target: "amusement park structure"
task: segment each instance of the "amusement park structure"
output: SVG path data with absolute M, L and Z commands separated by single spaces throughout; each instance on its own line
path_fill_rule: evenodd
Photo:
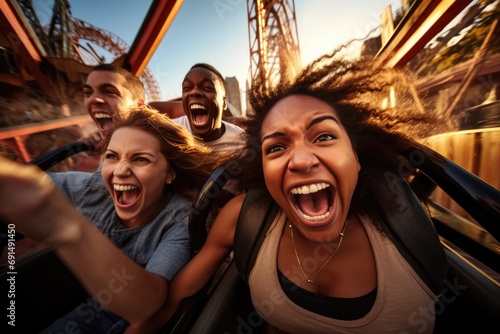
M 401 0 L 401 7 L 394 11 L 389 5 L 380 15 L 380 31 L 364 39 L 359 49 L 361 55 L 373 56 L 377 66 L 409 69 L 417 74 L 414 93 L 424 93 L 425 111 L 442 113 L 460 121 L 460 130 L 426 138 L 405 152 L 397 171 L 408 179 L 411 193 L 424 205 L 419 209 L 431 218 L 447 257 L 445 286 L 435 307 L 436 322 L 435 333 L 460 332 L 489 332 L 498 327 L 500 316 L 500 176 L 496 168 L 500 162 L 500 43 L 499 33 L 500 0 Z M 81 86 L 94 65 L 105 61 L 100 49 L 113 56 L 111 62 L 128 70 L 144 81 L 150 101 L 161 98 L 153 73 L 148 70 L 148 64 L 182 5 L 184 0 L 153 0 L 133 42 L 128 46 L 119 36 L 72 16 L 70 8 L 71 0 L 51 0 L 51 19 L 45 26 L 40 23 L 31 0 L 0 0 L 0 155 L 50 171 L 73 170 L 95 172 L 78 168 L 79 164 L 66 161 L 78 156 L 90 159 L 96 155 L 83 152 L 77 135 L 92 122 L 82 106 Z M 5 275 L 15 274 L 17 327 L 24 333 L 39 331 L 90 296 L 49 247 L 16 257 L 14 274 L 4 255 L 3 286 L 12 285 Z M 234 256 L 229 264 L 224 261 L 224 271 L 199 294 L 185 299 L 163 333 L 207 333 L 262 332 L 254 328 L 263 324 L 253 306 L 243 273 Z M 280 76 L 292 74 L 302 67 L 294 0 L 247 0 L 250 64 L 250 82 L 265 89 L 273 85 Z M 190 240 L 194 255 L 207 237 L 206 219 L 213 211 L 210 204 L 220 199 L 217 195 L 230 178 L 224 168 L 219 168 L 210 177 L 193 202 L 189 223 Z M 386 235 L 403 247 L 397 249 L 412 264 L 433 253 L 418 240 L 406 248 L 396 228 Z M 253 237 L 235 242 L 235 254 L 245 248 L 250 252 L 259 234 L 240 225 L 245 219 L 240 218 L 236 230 Z M 250 225 L 260 229 L 270 211 L 257 209 Z M 411 223 L 400 235 L 412 235 L 424 225 Z M 413 320 L 420 322 L 418 317 L 433 314 L 433 309 L 422 308 Z M 396 98 L 389 87 L 387 108 L 397 104 Z M 398 207 L 406 212 L 398 217 L 407 216 L 407 205 Z M 251 253 L 240 259 L 249 261 Z M 84 152 L 93 148 L 85 144 Z
M 148 63 L 174 19 L 183 2 L 182 0 L 153 0 L 133 43 L 129 46 L 118 36 L 77 18 L 71 16 L 70 0 L 54 0 L 50 23 L 44 26 L 40 23 L 31 0 L 0 0 L 0 97 L 8 106 L 0 115 L 0 142 L 18 150 L 19 160 L 26 162 L 33 158 L 33 153 L 27 151 L 25 143 L 29 136 L 39 133 L 87 123 L 89 119 L 81 106 L 80 88 L 92 66 L 105 60 L 98 48 L 110 54 L 114 63 L 127 69 L 141 78 L 145 85 L 149 100 L 161 100 L 159 88 L 153 74 L 147 67 Z M 443 45 L 473 21 L 484 8 L 495 1 L 446 1 L 438 0 L 414 1 L 405 0 L 394 15 L 389 5 L 381 15 L 381 34 L 365 41 L 362 51 L 376 56 L 381 66 L 401 67 L 409 65 L 421 72 L 441 48 L 436 46 L 431 51 L 421 52 L 432 39 L 436 45 Z M 296 19 L 295 4 L 293 0 L 247 0 L 250 64 L 250 81 L 268 87 L 282 74 L 299 70 L 301 65 L 299 39 Z M 435 37 L 469 5 L 471 5 L 459 24 L 439 38 Z M 33 95 L 34 105 L 18 107 L 9 103 L 14 97 L 29 100 Z M 426 79 L 427 88 L 439 92 L 435 87 L 443 84 L 442 80 L 429 85 L 432 80 Z M 491 69 L 483 65 L 477 73 L 496 70 L 496 61 Z M 453 78 L 458 82 L 466 75 L 466 71 Z M 454 108 L 448 103 L 449 110 Z M 81 107 L 67 108 L 76 105 Z

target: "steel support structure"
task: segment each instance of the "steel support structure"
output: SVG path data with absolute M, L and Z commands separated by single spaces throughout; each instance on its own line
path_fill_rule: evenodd
M 416 55 L 420 51 L 458 15 L 473 1 L 471 0 L 424 0 L 420 1 L 414 1 L 388 41 L 382 46 L 377 55 L 378 62 L 380 66 L 395 67 L 402 67 Z
M 266 89 L 276 82 L 281 76 L 286 76 L 290 79 L 300 67 L 301 62 L 297 24 L 296 25 L 295 5 L 294 0 L 248 0 L 247 7 L 249 30 L 250 62 L 251 80 L 253 84 L 261 85 L 263 89 Z

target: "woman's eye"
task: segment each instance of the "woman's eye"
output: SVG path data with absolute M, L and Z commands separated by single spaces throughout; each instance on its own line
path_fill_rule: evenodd
M 269 154 L 277 152 L 282 150 L 285 148 L 281 145 L 273 145 L 271 146 L 266 149 L 266 153 Z
M 145 162 L 149 162 L 149 160 L 143 157 L 138 157 L 134 159 L 136 162 L 141 162 L 139 163 Z
M 119 158 L 115 155 L 117 154 L 107 153 L 105 155 L 105 159 L 111 159 L 115 160 Z
M 330 141 L 335 139 L 337 138 L 333 135 L 329 133 L 325 133 L 320 135 L 319 135 L 316 140 L 318 142 Z

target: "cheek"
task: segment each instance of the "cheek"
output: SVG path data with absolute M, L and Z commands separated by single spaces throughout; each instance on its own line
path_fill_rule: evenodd
M 109 188 L 111 188 L 112 187 L 110 183 L 111 182 L 111 178 L 113 174 L 113 166 L 105 162 L 103 162 L 101 168 L 101 174 L 103 179 L 108 187 Z
M 265 182 L 269 192 L 276 201 L 282 192 L 282 182 L 284 174 L 283 166 L 279 164 L 277 160 L 267 161 L 263 159 L 263 171 Z
M 136 175 L 139 179 L 142 185 L 148 189 L 150 189 L 155 192 L 161 192 L 165 186 L 166 185 L 166 181 L 168 177 L 167 172 L 161 171 L 162 172 L 156 171 L 152 171 L 143 173 L 140 175 Z
M 346 191 L 353 192 L 358 180 L 359 169 L 359 165 L 358 161 L 355 156 L 346 156 L 343 161 L 338 159 L 336 164 L 331 168 L 339 182 L 346 185 Z

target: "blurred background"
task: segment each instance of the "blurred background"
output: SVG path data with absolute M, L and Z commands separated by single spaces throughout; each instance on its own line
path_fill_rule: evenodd
M 182 77 L 195 62 L 209 62 L 226 75 L 230 113 L 223 116 L 234 118 L 244 117 L 247 109 L 245 93 L 251 83 L 272 84 L 283 72 L 296 71 L 316 57 L 351 39 L 360 39 L 344 51 L 350 56 L 370 55 L 376 57 L 381 66 L 407 68 L 418 73 L 417 87 L 420 93 L 425 93 L 427 112 L 437 112 L 460 119 L 460 132 L 444 133 L 425 140 L 427 145 L 478 176 L 496 189 L 500 189 L 500 101 L 500 40 L 498 32 L 499 1 L 487 0 L 466 1 L 404 0 L 393 2 L 385 0 L 370 1 L 286 0 L 221 0 L 209 1 L 187 0 L 120 1 L 116 0 L 0 0 L 0 154 L 23 164 L 53 149 L 75 141 L 94 128 L 83 107 L 81 87 L 92 66 L 101 63 L 115 63 L 128 69 L 141 78 L 147 89 L 147 102 L 180 98 Z M 98 158 L 80 153 L 50 169 L 93 171 L 99 163 Z M 438 188 L 432 195 L 434 200 L 466 218 L 466 213 Z M 397 97 L 389 94 L 385 102 L 388 107 L 397 103 Z M 284 59 L 292 60 L 295 65 L 281 68 Z

